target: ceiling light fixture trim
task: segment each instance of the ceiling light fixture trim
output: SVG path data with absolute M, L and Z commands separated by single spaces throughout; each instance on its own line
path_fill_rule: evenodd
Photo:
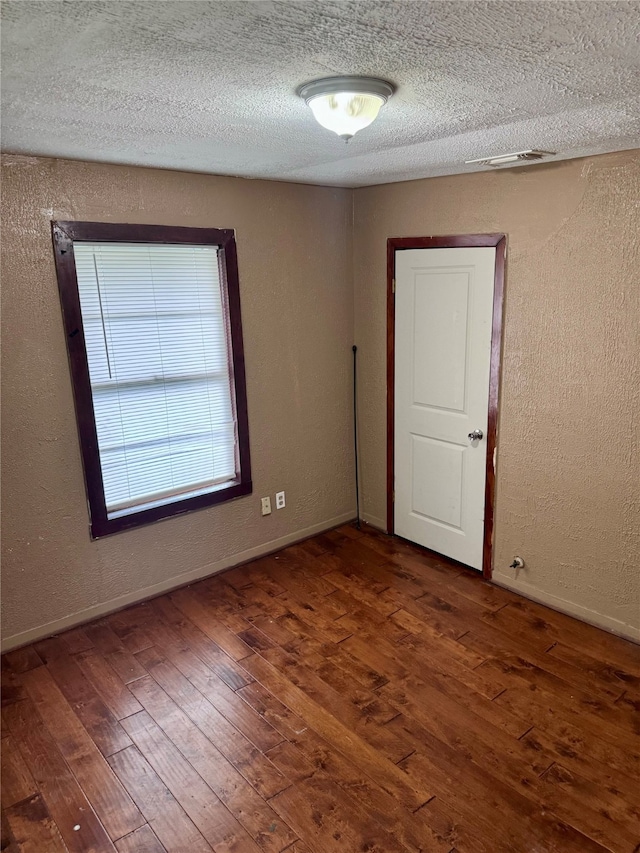
M 377 116 L 380 109 L 396 91 L 394 85 L 383 79 L 360 76 L 337 76 L 311 81 L 302 85 L 297 89 L 297 93 L 311 109 L 316 119 L 320 125 L 334 132 L 346 141 L 353 137 L 358 131 L 371 124 Z

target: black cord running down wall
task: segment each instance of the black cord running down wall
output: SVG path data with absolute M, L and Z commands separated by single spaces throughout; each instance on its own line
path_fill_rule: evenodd
M 353 412 L 354 434 L 355 479 L 356 493 L 356 510 L 357 514 L 356 525 L 360 530 L 360 513 L 359 490 L 359 471 L 358 448 L 358 429 L 357 406 L 357 346 L 353 345 L 352 349 L 353 355 Z

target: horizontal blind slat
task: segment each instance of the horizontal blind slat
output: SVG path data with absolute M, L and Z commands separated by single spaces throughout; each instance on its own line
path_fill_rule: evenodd
M 235 463 L 236 428 L 231 396 L 226 334 L 219 277 L 217 247 L 151 244 L 77 243 L 74 249 L 107 510 L 113 511 L 197 490 L 216 487 L 236 476 Z

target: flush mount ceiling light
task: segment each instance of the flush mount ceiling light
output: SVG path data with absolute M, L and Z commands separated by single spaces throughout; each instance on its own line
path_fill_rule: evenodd
M 358 76 L 337 76 L 308 82 L 298 88 L 297 93 L 307 103 L 320 125 L 334 132 L 347 142 L 355 133 L 371 124 L 377 116 L 380 109 L 393 94 L 395 90 L 392 84 L 381 79 Z
M 535 162 L 550 156 L 554 156 L 555 152 L 533 149 L 529 149 L 523 151 L 510 153 L 493 157 L 488 157 L 465 161 L 466 165 L 479 165 L 497 167 L 512 164 L 518 162 Z

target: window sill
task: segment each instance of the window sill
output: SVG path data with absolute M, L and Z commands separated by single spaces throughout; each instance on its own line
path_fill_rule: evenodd
M 109 535 L 138 527 L 188 512 L 214 506 L 252 493 L 252 481 L 243 482 L 233 481 L 220 487 L 214 491 L 203 493 L 187 498 L 163 503 L 141 510 L 133 509 L 114 514 L 110 517 L 91 518 L 90 535 L 93 540 Z

